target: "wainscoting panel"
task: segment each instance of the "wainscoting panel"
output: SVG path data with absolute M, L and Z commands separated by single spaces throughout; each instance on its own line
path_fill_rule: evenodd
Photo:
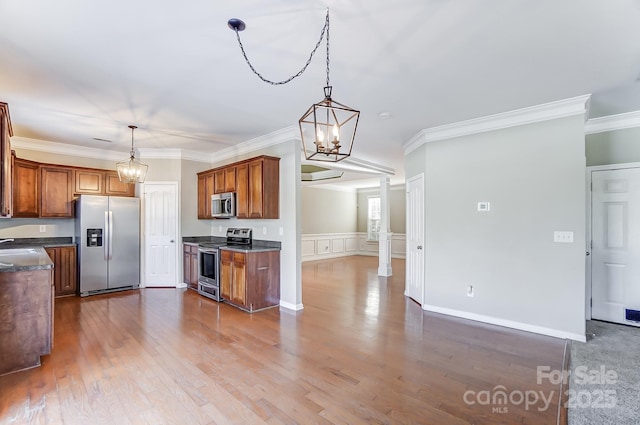
M 304 234 L 302 236 L 302 261 L 308 261 L 354 255 L 363 255 L 378 256 L 378 241 L 367 241 L 367 233 L 363 232 L 353 232 L 351 233 Z M 405 258 L 406 250 L 406 239 L 405 234 L 392 234 L 391 241 L 391 254 L 393 258 Z

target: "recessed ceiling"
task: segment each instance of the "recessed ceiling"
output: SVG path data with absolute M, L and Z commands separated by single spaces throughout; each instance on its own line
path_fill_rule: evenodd
M 261 81 L 248 69 L 226 20 L 236 16 L 248 24 L 241 37 L 253 65 L 269 79 L 283 79 L 298 71 L 318 39 L 327 7 L 331 15 L 331 78 L 334 99 L 362 111 L 352 155 L 397 169 L 396 179 L 404 177 L 402 144 L 422 129 L 590 93 L 593 114 L 604 115 L 640 109 L 640 24 L 639 1 L 589 2 L 582 0 L 495 0 L 490 3 L 431 0 L 275 1 L 242 0 L 227 2 L 149 0 L 97 2 L 20 0 L 0 2 L 0 58 L 0 100 L 9 103 L 15 136 L 99 148 L 127 154 L 130 141 L 127 125 L 137 124 L 136 146 L 143 148 L 179 148 L 209 153 L 294 125 L 311 103 L 322 100 L 325 75 L 324 53 L 321 48 L 303 76 L 284 86 L 270 86 Z M 380 120 L 377 114 L 387 112 L 394 119 Z

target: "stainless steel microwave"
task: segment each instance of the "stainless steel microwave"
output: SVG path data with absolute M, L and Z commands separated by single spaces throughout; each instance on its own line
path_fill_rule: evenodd
M 236 201 L 234 192 L 225 192 L 227 193 L 213 194 L 211 197 L 211 216 L 214 218 L 226 218 L 235 217 L 236 213 Z

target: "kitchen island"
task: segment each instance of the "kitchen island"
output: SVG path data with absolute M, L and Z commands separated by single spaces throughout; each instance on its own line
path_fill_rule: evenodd
M 21 247 L 15 248 L 0 249 L 0 375 L 40 366 L 40 356 L 50 354 L 53 347 L 53 321 L 54 291 L 52 275 L 53 271 L 53 264 L 43 247 Z

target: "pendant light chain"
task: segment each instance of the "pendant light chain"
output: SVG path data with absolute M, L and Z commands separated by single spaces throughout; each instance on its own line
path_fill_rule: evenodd
M 330 87 L 329 67 L 330 63 L 329 54 L 329 25 L 330 27 L 329 20 L 329 9 L 327 9 L 326 22 L 325 20 L 326 34 L 326 87 Z
M 303 73 L 307 68 L 326 34 L 326 50 L 327 58 L 326 56 L 327 72 L 327 87 L 329 84 L 329 9 L 327 9 L 326 20 L 321 32 L 320 37 L 304 66 L 295 74 L 285 80 L 279 81 L 273 81 L 265 78 L 255 69 L 248 58 L 243 45 L 241 41 L 238 28 L 231 28 L 235 31 L 239 45 L 241 49 L 243 56 L 246 62 L 255 75 L 256 75 L 263 81 L 272 85 L 282 85 L 290 82 L 297 77 L 303 74 Z
M 130 156 L 133 158 L 135 156 L 134 145 L 134 131 L 137 127 L 138 126 L 130 125 L 129 127 L 131 130 L 131 147 Z

